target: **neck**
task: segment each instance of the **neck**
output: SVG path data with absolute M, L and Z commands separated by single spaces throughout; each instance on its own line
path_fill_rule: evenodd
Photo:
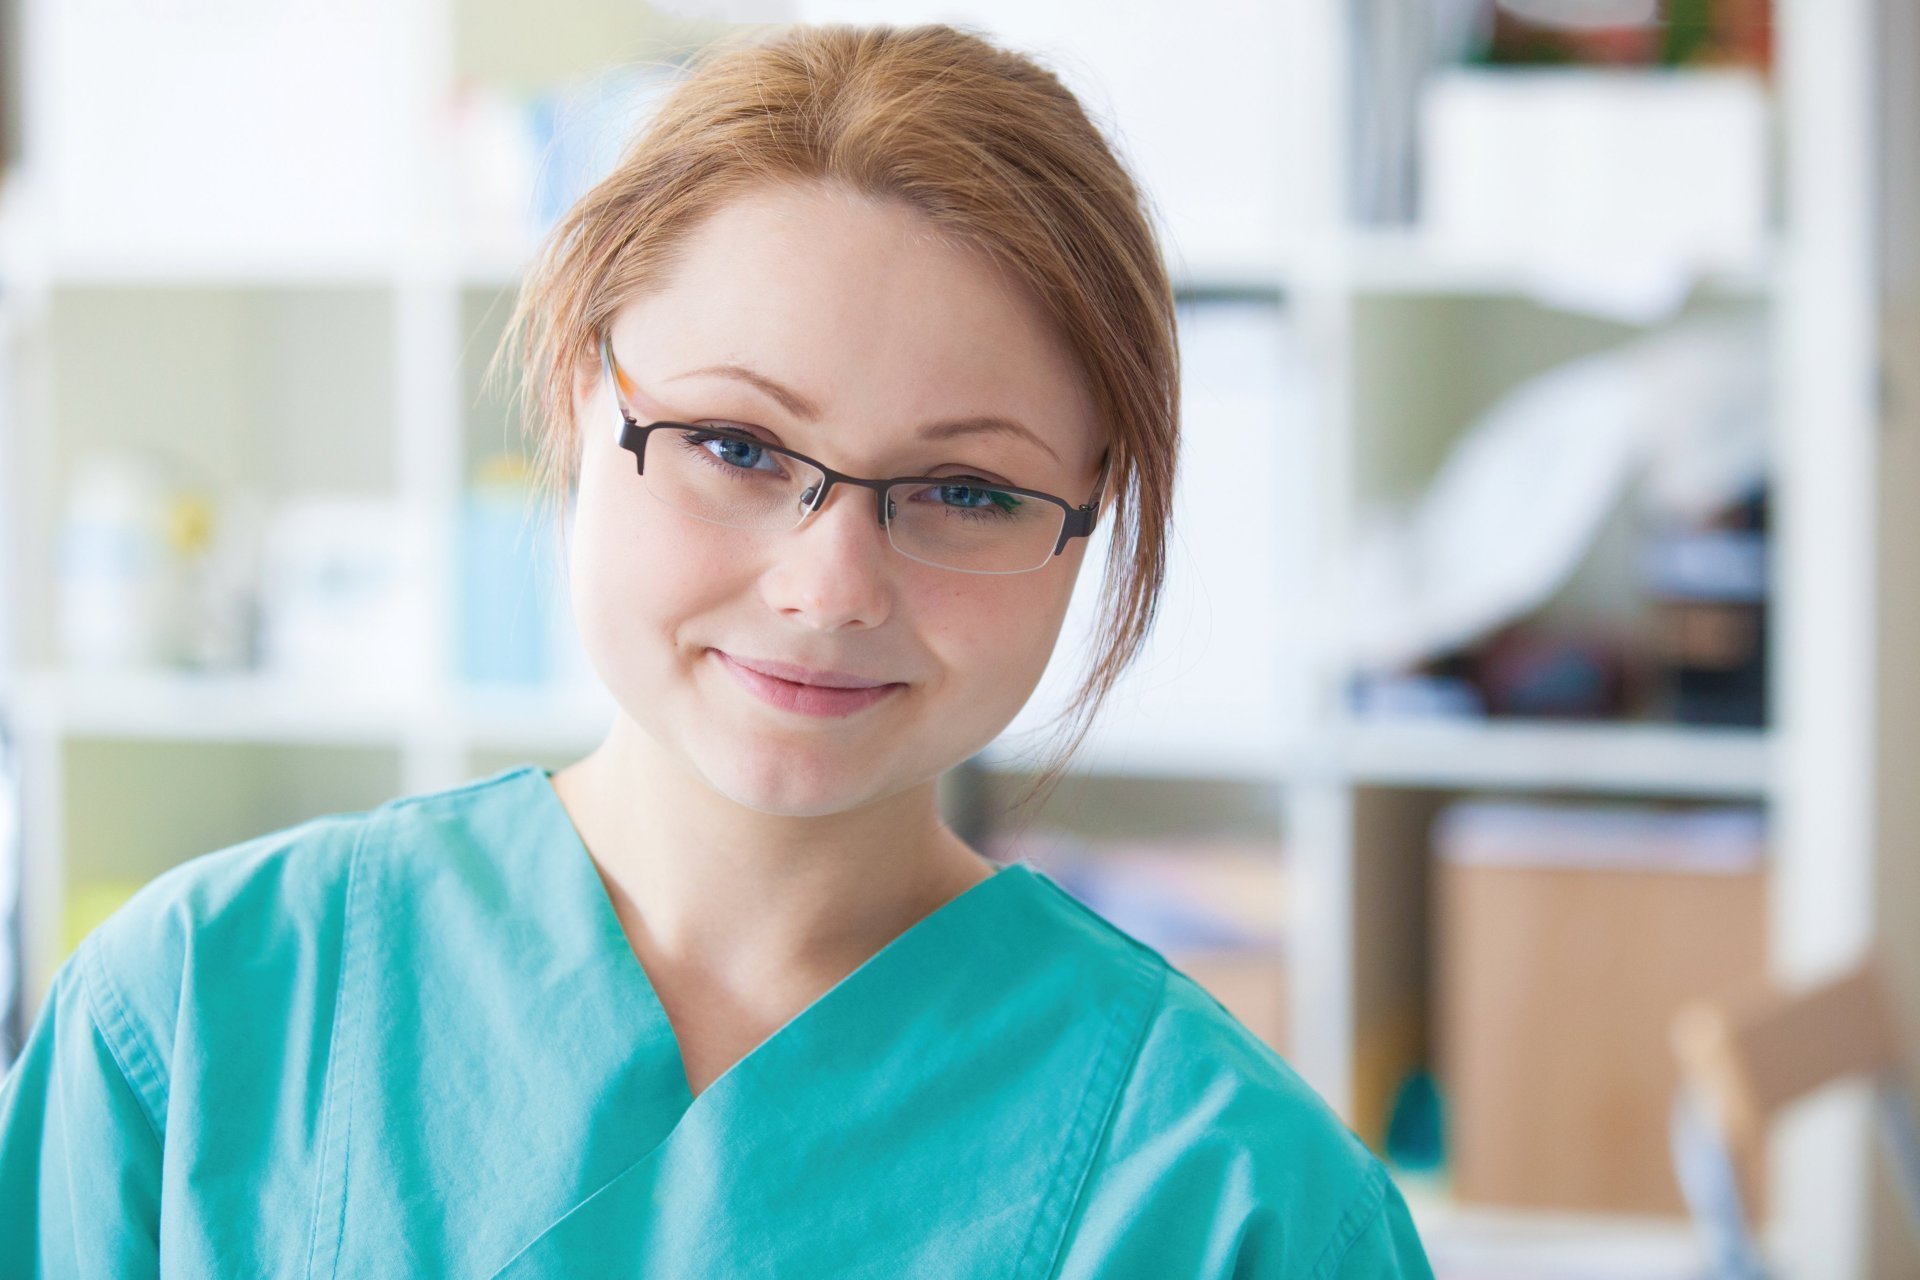
M 743 990 L 821 986 L 850 971 L 920 918 L 993 872 L 993 867 L 958 839 L 939 817 L 933 781 L 847 812 L 799 817 L 754 811 L 719 793 L 621 714 L 608 738 L 591 755 L 553 775 L 553 784 L 612 897 L 635 950 L 651 972 L 700 971 L 710 980 Z

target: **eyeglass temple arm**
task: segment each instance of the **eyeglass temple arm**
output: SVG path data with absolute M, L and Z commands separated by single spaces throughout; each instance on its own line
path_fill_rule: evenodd
M 1087 502 L 1078 511 L 1086 513 L 1087 532 L 1091 532 L 1092 525 L 1103 503 L 1104 493 L 1109 476 L 1112 457 L 1111 446 L 1103 451 L 1099 474 L 1092 494 Z
M 1057 543 L 1054 554 L 1061 554 L 1070 538 L 1091 536 L 1097 520 L 1111 461 L 1111 448 L 1103 452 L 1100 471 L 1093 493 L 1087 503 L 1068 512 Z
M 603 333 L 600 344 L 600 356 L 603 370 L 613 394 L 614 426 L 617 446 L 634 454 L 636 474 L 644 474 L 644 442 L 650 429 L 641 425 L 628 414 L 622 399 L 627 386 L 624 375 L 612 358 L 610 333 Z
M 614 392 L 615 428 L 617 434 L 623 431 L 628 419 L 623 402 L 624 380 L 612 357 L 610 332 L 603 332 L 599 346 L 599 352 L 604 374 Z

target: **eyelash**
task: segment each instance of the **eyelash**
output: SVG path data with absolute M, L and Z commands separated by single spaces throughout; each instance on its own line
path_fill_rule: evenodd
M 756 441 L 779 446 L 779 441 L 761 429 L 731 420 L 717 419 L 688 419 L 690 425 L 715 428 L 723 432 L 732 431 L 748 436 Z M 963 472 L 939 477 L 952 480 L 969 479 L 992 485 L 1012 486 L 1013 482 L 985 471 L 976 469 L 970 469 Z M 941 465 L 966 466 L 962 464 L 937 464 Z

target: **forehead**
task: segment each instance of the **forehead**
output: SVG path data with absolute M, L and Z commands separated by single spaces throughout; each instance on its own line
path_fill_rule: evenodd
M 614 341 L 634 375 L 658 379 L 717 363 L 743 363 L 801 392 L 839 424 L 911 424 L 962 413 L 1012 416 L 1046 437 L 1064 459 L 1091 458 L 1096 452 L 1096 414 L 1083 369 L 1032 294 L 982 251 L 949 241 L 921 216 L 903 206 L 824 186 L 758 188 L 728 202 L 687 235 L 664 286 L 627 306 L 614 323 Z

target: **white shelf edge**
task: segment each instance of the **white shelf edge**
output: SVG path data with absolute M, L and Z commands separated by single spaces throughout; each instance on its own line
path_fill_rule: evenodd
M 338 690 L 299 686 L 272 677 L 152 673 L 99 674 L 41 670 L 24 674 L 18 682 L 17 705 L 23 729 L 52 737 L 80 737 L 151 741 L 238 741 L 283 744 L 399 746 L 405 736 L 409 708 L 401 699 L 342 696 Z
M 1452 244 L 1418 228 L 1376 228 L 1357 226 L 1348 229 L 1344 251 L 1344 278 L 1353 292 L 1377 294 L 1457 294 L 1487 296 L 1530 295 L 1552 281 L 1552 263 L 1534 260 L 1522 252 L 1498 253 Z M 1767 297 L 1776 289 L 1783 253 L 1776 242 L 1751 259 L 1714 261 L 1685 267 L 1695 286 L 1733 296 Z
M 148 253 L 133 251 L 64 252 L 56 249 L 46 254 L 39 279 L 48 287 L 101 287 L 124 286 L 191 288 L 249 287 L 369 288 L 390 286 L 401 273 L 406 260 L 395 253 L 346 249 L 308 252 L 270 251 L 189 250 Z
M 1329 744 L 1343 772 L 1358 784 L 1416 787 L 1554 790 L 1708 798 L 1765 799 L 1774 791 L 1775 734 L 1768 730 L 1675 725 L 1616 723 L 1410 720 L 1349 720 L 1332 731 Z
M 1268 742 L 1252 743 L 1224 735 L 1220 746 L 1206 752 L 1178 753 L 1159 743 L 1104 738 L 1097 725 L 1070 764 L 1070 773 L 1099 776 L 1262 783 L 1281 783 L 1301 772 L 1306 751 L 1302 745 L 1283 746 Z M 991 771 L 1019 774 L 1032 771 L 1034 758 L 1046 744 L 1038 741 L 1016 744 L 998 738 L 973 757 L 975 763 Z
M 535 241 L 516 248 L 476 246 L 449 254 L 442 245 L 460 243 L 457 229 L 448 228 L 446 239 L 421 252 L 315 248 L 314 252 L 190 249 L 147 252 L 48 249 L 35 273 L 46 287 L 380 287 L 422 272 L 446 276 L 455 288 L 496 289 L 516 287 L 533 261 Z M 1340 250 L 1310 265 L 1288 258 L 1169 260 L 1168 266 L 1176 294 L 1227 292 L 1284 296 L 1298 287 L 1334 284 L 1357 294 L 1530 296 L 1552 282 L 1552 266 L 1519 253 L 1492 253 L 1447 243 L 1415 228 L 1372 228 L 1350 224 Z M 1777 243 L 1750 261 L 1707 262 L 1687 269 L 1697 287 L 1728 296 L 1762 298 L 1774 293 L 1785 253 Z
M 1122 743 L 1102 743 L 1096 733 L 1073 761 L 1073 772 L 1125 777 L 1159 777 L 1295 784 L 1308 780 L 1413 788 L 1514 790 L 1764 801 L 1773 795 L 1774 734 L 1764 730 L 1667 725 L 1384 720 L 1339 722 L 1320 732 L 1297 733 L 1287 745 L 1178 757 Z M 1023 766 L 1018 752 L 998 740 L 975 757 L 987 769 L 1018 773 Z
M 615 713 L 615 702 L 601 690 L 492 690 L 466 689 L 454 694 L 459 737 L 468 750 L 508 751 L 533 750 L 586 750 L 600 744 Z
M 20 677 L 10 699 L 22 730 L 53 738 L 75 737 L 148 742 L 234 742 L 292 746 L 347 746 L 403 750 L 426 739 L 464 750 L 589 749 L 602 740 L 613 705 L 584 691 L 459 689 L 404 698 L 378 693 L 343 696 L 336 688 L 253 674 L 200 676 L 162 672 L 103 676 L 39 670 Z
M 1684 1217 L 1485 1207 L 1459 1204 L 1423 1178 L 1396 1176 L 1423 1244 L 1439 1273 L 1483 1276 L 1490 1280 L 1546 1280 L 1604 1275 L 1619 1280 L 1693 1280 L 1704 1273 L 1706 1260 L 1696 1227 Z
M 1093 735 L 1072 762 L 1074 771 L 1124 776 L 1286 783 L 1309 777 L 1378 786 L 1537 790 L 1765 800 L 1772 792 L 1775 736 L 1771 731 L 1673 725 L 1359 720 L 1293 736 L 1286 744 L 1225 744 L 1220 751 L 1180 755 Z M 255 674 L 200 676 L 184 673 L 89 675 L 41 670 L 20 677 L 11 699 L 24 729 L 48 735 L 153 741 L 245 741 L 291 745 L 359 745 L 400 747 L 424 737 L 470 749 L 499 750 L 590 747 L 603 735 L 615 705 L 598 689 L 456 688 L 402 699 L 375 693 L 344 696 L 334 688 Z M 1038 745 L 995 740 L 974 757 L 985 768 L 1017 772 Z

